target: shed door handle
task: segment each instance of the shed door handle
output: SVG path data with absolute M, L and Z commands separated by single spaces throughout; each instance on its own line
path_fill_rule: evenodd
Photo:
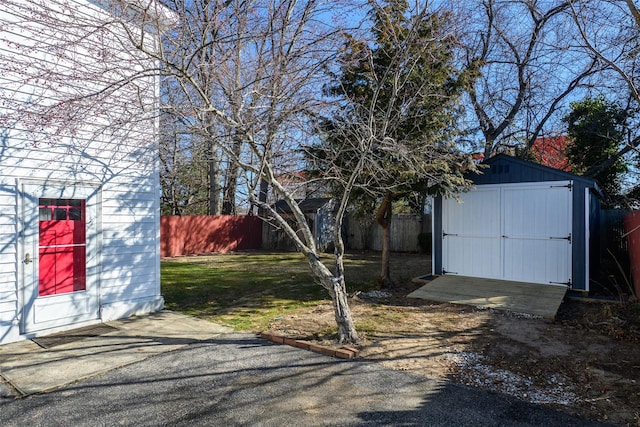
M 32 261 L 31 257 L 29 253 L 27 253 L 25 254 L 24 263 L 26 264 L 30 264 Z

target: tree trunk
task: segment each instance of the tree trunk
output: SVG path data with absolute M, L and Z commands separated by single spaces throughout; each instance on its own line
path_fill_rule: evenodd
M 393 286 L 390 273 L 390 229 L 392 218 L 392 201 L 393 197 L 391 193 L 387 192 L 385 195 L 376 215 L 376 220 L 382 229 L 382 242 L 381 265 L 381 272 L 378 280 L 381 286 L 387 288 Z
M 217 158 L 217 154 L 214 147 L 211 148 L 210 159 L 208 166 L 209 184 L 209 207 L 208 211 L 209 215 L 220 215 L 220 176 L 219 159 Z
M 315 277 L 319 279 L 320 283 L 330 294 L 332 301 L 336 323 L 338 327 L 338 339 L 340 343 L 358 343 L 359 339 L 348 303 L 348 298 L 344 276 L 343 262 L 341 253 L 337 250 L 336 255 L 336 273 L 332 274 L 326 266 L 322 263 L 317 255 L 313 253 L 306 254 L 312 271 Z
M 262 206 L 263 202 L 265 205 L 267 202 L 268 193 L 269 187 L 269 183 L 265 179 L 261 179 L 260 182 L 258 199 L 261 204 L 260 206 Z M 265 209 L 261 207 L 260 207 L 258 211 L 258 216 L 263 217 L 266 215 Z
M 493 153 L 495 140 L 492 137 L 485 135 L 485 143 L 483 153 L 483 159 L 486 160 L 490 158 L 491 157 Z
M 332 284 L 332 290 L 329 292 L 332 298 L 335 318 L 338 328 L 339 343 L 357 343 L 359 339 L 348 303 L 348 297 L 344 280 L 344 276 L 337 278 L 333 277 Z
M 236 215 L 236 202 L 237 184 L 240 167 L 237 161 L 235 160 L 230 161 L 226 173 L 226 181 L 223 193 L 222 210 L 222 215 Z M 242 148 L 242 140 L 237 134 L 233 141 L 233 151 L 232 155 L 237 159 L 240 155 Z
M 222 205 L 222 209 L 221 211 L 222 215 L 236 215 L 236 209 L 235 200 L 237 185 L 237 176 L 238 170 L 234 168 L 230 168 L 227 172 L 227 181 L 224 190 Z

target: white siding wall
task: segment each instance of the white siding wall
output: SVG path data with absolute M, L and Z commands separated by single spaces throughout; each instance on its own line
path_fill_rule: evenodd
M 18 339 L 21 277 L 20 279 L 19 181 L 23 179 L 37 179 L 46 182 L 85 182 L 101 185 L 100 295 L 103 321 L 161 307 L 159 280 L 159 195 L 156 158 L 157 124 L 157 78 L 152 75 L 131 80 L 131 76 L 149 66 L 131 46 L 122 25 L 104 11 L 84 0 L 1 0 L 0 8 L 0 343 Z M 101 25 L 112 20 L 112 25 Z
M 2 342 L 4 336 L 9 334 L 9 329 L 12 329 L 14 318 L 15 320 L 17 305 L 17 290 L 16 286 L 17 272 L 16 243 L 15 245 L 16 225 L 16 199 L 15 194 L 8 193 L 3 186 L 0 186 L 0 230 L 0 342 Z

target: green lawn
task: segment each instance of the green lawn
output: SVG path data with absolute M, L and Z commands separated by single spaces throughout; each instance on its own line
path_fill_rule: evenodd
M 163 261 L 161 267 L 162 292 L 168 309 L 200 317 L 231 326 L 238 330 L 262 330 L 272 319 L 300 308 L 328 302 L 328 295 L 322 287 L 313 282 L 306 259 L 299 253 L 274 253 L 256 252 L 251 253 L 182 257 Z M 374 288 L 379 269 L 379 254 L 374 253 L 349 254 L 345 260 L 347 287 L 350 293 L 359 290 L 366 291 Z M 397 272 L 395 279 L 400 282 L 428 273 L 428 255 L 393 254 L 392 270 Z M 327 265 L 331 265 L 331 255 L 326 256 Z

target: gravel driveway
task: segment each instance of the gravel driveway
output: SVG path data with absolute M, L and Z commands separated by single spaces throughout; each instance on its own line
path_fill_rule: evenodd
M 545 408 L 525 403 L 503 395 L 489 393 L 445 382 L 429 380 L 404 372 L 387 369 L 376 363 L 361 360 L 344 361 L 283 345 L 271 344 L 252 335 L 233 333 L 163 354 L 51 392 L 15 400 L 7 398 L 0 399 L 0 426 L 77 426 L 81 425 L 104 426 L 134 425 L 138 426 L 249 425 L 273 426 L 292 425 L 374 425 L 529 426 L 551 425 L 574 426 L 601 425 Z

